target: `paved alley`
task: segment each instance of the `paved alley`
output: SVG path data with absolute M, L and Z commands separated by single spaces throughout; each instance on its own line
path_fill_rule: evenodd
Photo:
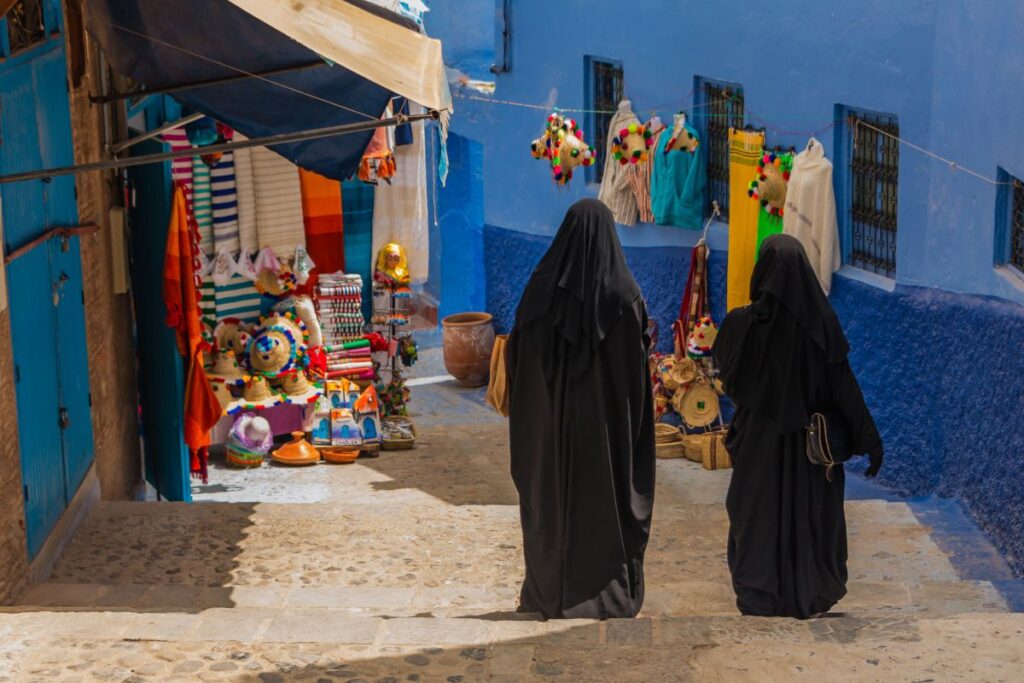
M 847 506 L 850 523 L 850 593 L 833 617 L 810 621 L 746 618 L 736 615 L 725 558 L 726 519 L 723 503 L 729 472 L 708 472 L 686 461 L 659 461 L 654 527 L 647 558 L 647 598 L 641 618 L 627 621 L 543 621 L 514 613 L 522 568 L 515 490 L 507 473 L 508 444 L 506 424 L 482 405 L 482 393 L 441 383 L 417 387 L 414 399 L 422 431 L 418 448 L 346 465 L 239 472 L 216 469 L 198 504 L 104 503 L 92 513 L 46 583 L 31 588 L 18 605 L 0 612 L 0 681 L 366 681 L 830 681 L 1020 680 L 1024 665 L 1024 615 L 1013 612 L 997 587 L 1014 584 L 990 547 L 974 532 L 974 561 L 986 565 L 990 580 L 965 580 L 956 558 L 905 503 L 875 497 L 861 482 Z

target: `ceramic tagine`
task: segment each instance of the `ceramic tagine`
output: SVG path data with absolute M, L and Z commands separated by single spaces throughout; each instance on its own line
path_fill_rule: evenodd
M 273 452 L 272 457 L 274 461 L 284 465 L 292 465 L 296 466 L 317 464 L 321 457 L 319 451 L 306 441 L 304 432 L 297 431 L 292 433 L 293 440 Z

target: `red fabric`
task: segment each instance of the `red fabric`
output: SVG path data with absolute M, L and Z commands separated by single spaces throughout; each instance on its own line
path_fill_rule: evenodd
M 201 283 L 198 256 L 198 228 L 187 206 L 184 183 L 176 183 L 175 187 L 165 256 L 163 294 L 167 311 L 166 324 L 175 329 L 179 351 L 185 359 L 187 368 L 183 427 L 185 443 L 189 446 L 192 458 L 191 471 L 205 479 L 206 465 L 206 448 L 210 443 L 210 431 L 220 418 L 222 411 L 219 401 L 209 385 L 203 363 L 204 355 L 211 347 L 201 319 L 198 288 Z
M 675 337 L 675 351 L 677 358 L 682 358 L 685 354 L 688 336 L 700 319 L 706 315 L 709 309 L 708 298 L 707 266 L 708 250 L 704 243 L 699 243 L 692 251 L 686 286 L 678 317 L 673 326 Z
M 316 266 L 309 279 L 300 291 L 307 294 L 311 293 L 318 280 L 318 273 L 331 273 L 343 271 L 345 267 L 341 185 L 338 181 L 331 180 L 312 172 L 299 168 L 306 249 Z

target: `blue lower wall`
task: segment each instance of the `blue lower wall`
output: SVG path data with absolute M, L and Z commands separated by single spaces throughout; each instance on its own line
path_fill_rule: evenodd
M 1016 575 L 1024 575 L 1024 484 L 1024 307 L 1002 301 L 902 286 L 891 292 L 839 276 L 835 280 L 831 299 L 844 325 L 852 348 L 850 359 L 887 447 L 886 464 L 878 480 L 904 495 L 920 496 L 932 493 L 958 498 L 1006 557 Z M 551 239 L 488 225 L 483 231 L 487 306 L 500 332 L 507 332 L 513 324 L 516 306 L 530 273 L 548 246 Z M 626 256 L 660 330 L 659 349 L 671 349 L 671 323 L 675 320 L 689 267 L 689 249 L 677 247 L 651 248 L 626 247 Z M 714 250 L 710 260 L 710 287 L 715 319 L 721 321 L 725 297 L 726 253 Z M 863 468 L 859 461 L 851 469 Z

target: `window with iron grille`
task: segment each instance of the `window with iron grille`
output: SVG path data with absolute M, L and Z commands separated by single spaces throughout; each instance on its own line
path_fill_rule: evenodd
M 1001 184 L 999 188 L 999 210 L 997 226 L 996 249 L 996 265 L 1011 265 L 1024 275 L 1024 182 L 1000 168 L 998 178 Z
M 850 132 L 849 165 L 849 237 L 848 264 L 890 278 L 896 275 L 898 212 L 899 128 L 895 115 L 848 111 L 846 121 Z
M 13 54 L 45 39 L 45 25 L 42 0 L 17 0 L 5 16 L 8 49 L 7 54 Z
M 585 119 L 585 139 L 594 147 L 597 163 L 586 168 L 588 182 L 601 182 L 604 169 L 608 131 L 612 117 L 624 95 L 624 76 L 622 63 L 591 57 L 585 57 L 585 81 L 587 88 L 587 104 L 586 109 L 590 110 Z
M 695 90 L 695 106 L 694 117 L 704 150 L 707 167 L 707 198 L 705 215 L 711 216 L 712 201 L 718 203 L 723 221 L 728 220 L 729 188 L 729 144 L 728 133 L 730 128 L 742 128 L 744 124 L 744 99 L 742 87 L 735 84 L 709 80 L 698 77 Z

